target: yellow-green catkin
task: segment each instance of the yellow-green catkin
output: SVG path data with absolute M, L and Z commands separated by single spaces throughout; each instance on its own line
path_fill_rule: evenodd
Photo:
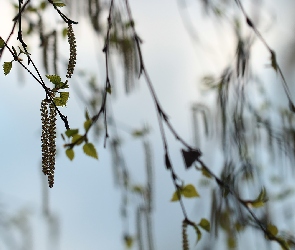
M 48 183 L 50 188 L 52 188 L 54 183 L 55 162 L 56 152 L 56 110 L 54 104 L 48 99 L 44 99 L 41 103 L 41 107 L 40 112 L 41 110 L 42 132 L 41 136 L 42 158 L 42 172 L 48 176 Z
M 182 227 L 182 238 L 183 246 L 183 250 L 189 250 L 189 245 L 187 232 L 187 228 L 188 224 L 186 220 L 183 220 Z
M 66 76 L 67 78 L 71 78 L 72 74 L 73 74 L 76 63 L 77 50 L 76 49 L 76 40 L 73 29 L 72 24 L 69 23 L 68 26 L 68 42 L 70 46 L 70 56 L 67 70 L 67 74 Z

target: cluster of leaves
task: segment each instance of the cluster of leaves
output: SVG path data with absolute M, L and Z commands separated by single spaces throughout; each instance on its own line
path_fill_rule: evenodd
M 85 117 L 86 119 L 84 123 L 85 134 L 83 135 L 79 134 L 79 129 L 68 129 L 65 133 L 65 135 L 61 135 L 66 142 L 66 137 L 71 141 L 64 145 L 67 148 L 65 152 L 67 156 L 70 160 L 73 160 L 75 154 L 73 148 L 78 145 L 80 145 L 84 142 L 83 149 L 84 153 L 87 155 L 96 159 L 98 159 L 98 155 L 95 146 L 91 143 L 88 140 L 87 134 L 92 124 L 92 121 L 88 114 L 88 112 L 86 112 Z

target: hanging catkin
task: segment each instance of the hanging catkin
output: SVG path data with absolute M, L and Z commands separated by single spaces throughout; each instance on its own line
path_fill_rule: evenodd
M 76 58 L 77 54 L 76 47 L 76 40 L 73 29 L 72 24 L 69 23 L 68 26 L 68 42 L 70 46 L 70 56 L 67 70 L 67 74 L 66 76 L 67 78 L 71 78 L 72 74 L 73 74 L 76 63 Z
M 183 250 L 189 250 L 189 245 L 188 241 L 187 228 L 188 224 L 186 220 L 183 220 L 182 227 L 182 236 L 183 246 Z
M 56 110 L 54 104 L 48 99 L 44 99 L 41 103 L 41 107 L 40 112 L 41 110 L 42 132 L 41 136 L 42 158 L 42 172 L 48 176 L 48 183 L 50 188 L 52 188 L 54 183 L 55 160 L 56 152 Z

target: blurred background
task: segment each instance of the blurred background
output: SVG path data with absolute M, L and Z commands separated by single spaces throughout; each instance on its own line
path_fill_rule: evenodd
M 44 89 L 15 62 L 9 75 L 0 74 L 1 153 L 0 174 L 0 249 L 73 249 L 182 249 L 181 227 L 183 216 L 179 203 L 169 202 L 175 189 L 170 174 L 165 167 L 163 146 L 154 103 L 144 78 L 138 79 L 138 58 L 128 25 L 124 1 L 115 1 L 114 23 L 110 49 L 110 75 L 113 88 L 108 103 L 108 118 L 110 138 L 104 148 L 104 126 L 102 118 L 92 132 L 91 137 L 98 151 L 99 160 L 87 157 L 80 146 L 76 148 L 74 161 L 70 161 L 65 155 L 64 142 L 60 134 L 65 132 L 63 121 L 57 118 L 57 155 L 54 187 L 50 190 L 41 169 L 41 127 L 40 104 L 45 97 Z M 202 159 L 215 174 L 226 180 L 244 199 L 255 199 L 263 187 L 267 189 L 268 201 L 263 208 L 252 208 L 258 217 L 277 226 L 281 235 L 288 238 L 291 248 L 294 232 L 294 142 L 295 134 L 293 118 L 280 76 L 271 67 L 270 53 L 245 22 L 245 18 L 235 1 L 165 0 L 136 1 L 131 0 L 130 4 L 137 32 L 142 41 L 142 55 L 159 100 L 175 129 L 187 142 L 199 148 L 203 154 Z M 253 225 L 246 212 L 228 197 L 223 198 L 216 183 L 194 170 L 185 170 L 180 150 L 181 146 L 167 129 L 167 137 L 171 159 L 177 173 L 185 183 L 193 183 L 201 196 L 196 199 L 185 199 L 185 207 L 191 220 L 197 222 L 203 217 L 211 221 L 211 233 L 203 231 L 202 238 L 196 246 L 196 232 L 188 230 L 191 249 L 280 249 L 279 244 L 267 241 L 262 232 Z M 99 111 L 106 74 L 103 47 L 107 29 L 107 19 L 110 1 L 66 1 L 67 6 L 60 9 L 70 18 L 79 22 L 74 28 L 77 44 L 77 63 L 74 76 L 70 80 L 70 98 L 66 107 L 61 108 L 62 113 L 67 116 L 71 127 L 83 130 L 85 109 L 93 116 Z M 294 99 L 293 70 L 295 57 L 294 42 L 294 2 L 289 0 L 277 1 L 270 0 L 252 1 L 242 1 L 245 9 L 268 44 L 276 53 L 277 59 L 290 89 L 290 97 Z M 44 44 L 40 43 L 40 16 L 41 12 L 45 37 L 53 28 L 57 32 L 58 69 L 61 76 L 65 75 L 69 52 L 68 40 L 61 35 L 66 26 L 51 5 L 41 8 L 42 1 L 30 1 L 31 10 L 23 14 L 23 33 L 30 52 L 42 75 L 53 74 L 54 68 L 44 62 Z M 5 40 L 9 36 L 17 10 L 13 5 L 19 3 L 7 0 L 0 2 L 0 36 Z M 9 42 L 9 46 L 19 46 L 16 29 Z M 0 63 L 13 60 L 9 50 L 5 50 Z M 53 61 L 49 46 L 49 60 Z M 140 247 L 140 234 L 143 238 Z

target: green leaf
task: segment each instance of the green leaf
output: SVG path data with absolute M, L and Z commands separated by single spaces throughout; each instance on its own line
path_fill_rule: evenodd
M 3 70 L 5 75 L 9 74 L 12 68 L 12 61 L 10 62 L 4 62 L 3 66 Z
M 49 80 L 51 82 L 55 85 L 57 85 L 61 83 L 61 77 L 57 75 L 45 75 Z
M 76 134 L 72 136 L 72 143 L 75 143 L 76 145 L 80 145 L 84 140 L 83 136 L 78 134 Z
M 236 239 L 233 237 L 228 237 L 227 242 L 228 248 L 231 249 L 235 249 L 237 245 Z
M 5 45 L 5 43 L 3 39 L 1 37 L 0 40 L 0 49 L 2 49 Z
M 264 206 L 265 204 L 268 200 L 267 193 L 266 194 L 266 189 L 263 187 L 260 192 L 260 193 L 256 199 L 255 200 L 251 200 L 246 202 L 248 206 L 252 207 L 257 208 Z
M 245 226 L 244 226 L 238 222 L 236 222 L 234 226 L 236 227 L 234 228 L 238 231 L 237 232 L 243 231 L 245 228 Z
M 63 102 L 61 98 L 60 97 L 57 97 L 53 98 L 53 100 L 56 106 L 63 106 Z
M 124 238 L 125 244 L 127 248 L 132 248 L 134 240 L 133 239 L 131 236 L 125 236 Z
M 85 118 L 86 120 L 90 120 L 90 117 L 88 111 L 86 109 L 85 114 Z
M 61 96 L 53 98 L 54 102 L 56 106 L 65 106 L 68 100 L 69 96 L 69 92 L 59 92 L 59 95 Z
M 86 120 L 84 123 L 84 128 L 86 132 L 88 131 L 92 123 L 92 121 L 90 120 Z
M 69 88 L 68 81 L 67 79 L 65 82 L 60 82 L 60 83 L 55 85 L 55 88 L 60 89 L 64 89 Z
M 259 200 L 263 200 L 267 199 L 266 194 L 266 189 L 263 187 L 261 190 L 261 191 L 257 199 Z
M 142 186 L 138 185 L 134 185 L 132 188 L 132 191 L 136 193 L 143 194 L 144 192 L 144 188 Z
M 197 235 L 197 239 L 196 244 L 199 242 L 202 236 L 202 232 L 200 230 L 197 225 L 193 224 L 195 225 L 193 226 Z
M 135 130 L 132 132 L 132 136 L 136 137 L 140 137 L 144 135 L 142 130 Z
M 106 92 L 107 90 L 107 93 L 111 94 L 112 92 L 112 91 L 111 87 L 107 87 Z
M 66 153 L 67 157 L 71 160 L 73 160 L 74 156 L 74 150 L 70 148 L 66 150 Z
M 26 10 L 30 12 L 37 12 L 37 9 L 31 6 L 29 6 Z
M 98 159 L 97 151 L 96 150 L 93 144 L 91 143 L 85 143 L 83 147 L 83 150 L 85 154 L 94 158 Z
M 210 232 L 210 222 L 206 219 L 204 218 L 203 217 L 198 225 L 208 232 Z
M 170 201 L 172 202 L 177 201 L 180 199 L 181 194 L 178 190 L 174 192 L 172 197 Z
M 202 167 L 202 171 L 201 169 L 203 175 L 208 178 L 212 178 L 211 174 L 205 169 L 207 168 Z
M 253 201 L 252 203 L 251 201 L 251 206 L 255 208 L 263 207 L 265 204 L 263 201 Z
M 281 245 L 282 249 L 288 249 L 289 250 L 290 248 L 290 246 L 286 240 L 287 239 L 285 239 L 282 237 L 277 237 L 277 240 L 280 245 Z
M 47 2 L 46 1 L 42 1 L 40 4 L 39 8 L 42 10 L 44 10 L 47 6 Z
M 272 236 L 276 236 L 278 234 L 278 230 L 276 226 L 271 224 L 270 224 L 268 225 L 267 226 L 267 230 L 270 234 L 271 233 Z
M 62 31 L 62 37 L 65 38 L 66 38 L 68 33 L 68 29 L 66 26 Z
M 66 4 L 59 1 L 55 1 L 53 2 L 56 7 L 62 7 L 66 6 Z
M 68 136 L 66 137 L 71 137 L 79 133 L 77 132 L 80 130 L 76 129 L 69 129 L 64 133 Z
M 145 127 L 141 129 L 137 129 L 133 130 L 132 135 L 133 136 L 137 138 L 142 137 L 148 134 L 150 131 L 148 127 Z
M 69 97 L 69 92 L 60 92 L 60 97 L 62 101 L 62 102 L 66 103 L 64 104 L 65 106 L 67 102 Z
M 189 198 L 198 197 L 200 196 L 197 191 L 195 187 L 191 184 L 189 184 L 187 185 L 181 189 L 181 193 L 184 197 Z

